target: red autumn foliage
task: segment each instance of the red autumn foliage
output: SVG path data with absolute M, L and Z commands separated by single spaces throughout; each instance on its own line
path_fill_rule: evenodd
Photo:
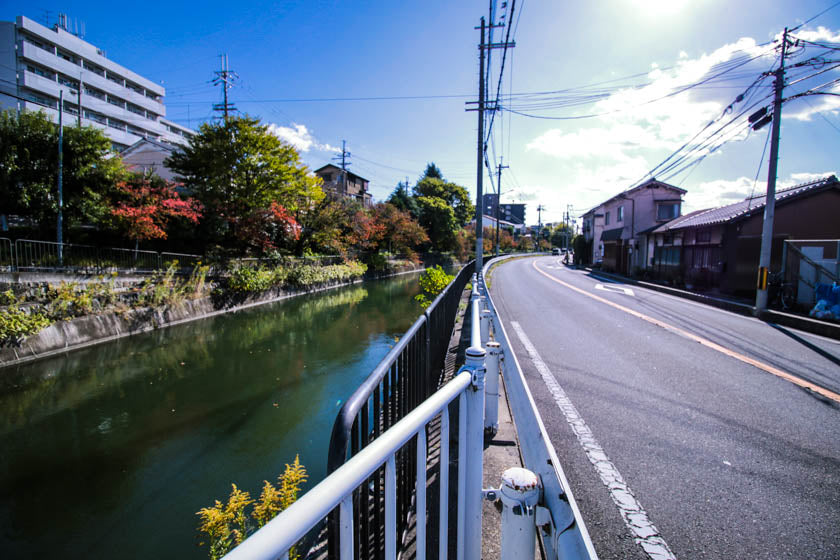
M 174 185 L 165 181 L 151 181 L 145 178 L 137 177 L 118 183 L 117 188 L 124 198 L 110 211 L 124 226 L 130 238 L 138 240 L 167 239 L 166 229 L 171 219 L 182 218 L 197 224 L 203 213 L 202 203 L 188 197 L 184 198 L 175 190 Z
M 228 218 L 235 227 L 235 234 L 239 240 L 263 253 L 275 250 L 282 244 L 287 241 L 300 239 L 301 227 L 289 211 L 276 202 L 272 202 L 269 208 L 262 208 L 253 211 L 246 216 L 239 218 Z

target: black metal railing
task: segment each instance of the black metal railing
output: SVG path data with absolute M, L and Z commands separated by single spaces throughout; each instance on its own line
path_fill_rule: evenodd
M 331 473 L 419 405 L 438 389 L 443 379 L 445 359 L 462 292 L 473 274 L 474 266 L 472 262 L 459 271 L 454 280 L 437 297 L 341 408 L 334 424 L 329 447 L 327 473 Z M 357 558 L 381 558 L 384 554 L 384 466 L 354 493 L 354 545 Z M 396 454 L 397 484 L 397 532 L 402 535 L 407 527 L 412 498 L 416 460 L 416 447 L 408 444 Z M 330 558 L 338 558 L 338 510 L 331 513 L 328 533 Z
M 0 270 L 12 272 L 44 272 L 69 271 L 87 274 L 99 274 L 114 271 L 128 271 L 140 273 L 149 273 L 167 268 L 176 262 L 180 272 L 189 272 L 202 260 L 201 255 L 161 252 L 123 248 L 117 248 L 21 239 L 13 241 L 2 237 L 0 241 Z
M 12 272 L 14 269 L 14 259 L 11 239 L 5 238 L 0 238 L 0 271 L 5 272 Z

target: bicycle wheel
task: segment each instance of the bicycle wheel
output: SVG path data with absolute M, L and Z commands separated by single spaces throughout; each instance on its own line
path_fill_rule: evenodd
M 787 310 L 792 309 L 795 303 L 794 295 L 793 291 L 792 286 L 788 285 L 784 285 L 780 290 L 780 297 L 781 305 L 783 310 Z

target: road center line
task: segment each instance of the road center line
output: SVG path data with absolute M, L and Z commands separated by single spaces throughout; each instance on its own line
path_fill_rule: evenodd
M 585 452 L 618 509 L 626 526 L 634 537 L 635 542 L 639 544 L 650 558 L 657 560 L 676 560 L 674 555 L 651 521 L 616 467 L 611 461 L 604 450 L 595 438 L 592 432 L 542 359 L 518 322 L 513 321 L 511 325 L 528 353 L 533 363 Z
M 840 395 L 827 389 L 770 365 L 722 346 L 709 340 L 667 323 L 631 309 L 586 291 L 561 280 L 540 269 L 534 260 L 533 266 L 538 272 L 553 281 L 576 292 L 586 296 L 688 339 L 701 344 L 716 351 L 762 370 L 838 403 L 840 403 Z

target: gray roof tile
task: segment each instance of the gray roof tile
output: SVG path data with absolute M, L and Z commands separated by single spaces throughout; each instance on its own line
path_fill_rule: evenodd
M 656 233 L 687 228 L 725 223 L 748 216 L 765 207 L 766 195 L 757 195 L 732 204 L 715 208 L 699 210 L 677 218 L 661 226 L 654 231 Z M 837 176 L 831 175 L 830 176 L 814 181 L 779 190 L 775 194 L 775 199 L 777 203 L 799 196 L 824 187 L 838 184 Z

